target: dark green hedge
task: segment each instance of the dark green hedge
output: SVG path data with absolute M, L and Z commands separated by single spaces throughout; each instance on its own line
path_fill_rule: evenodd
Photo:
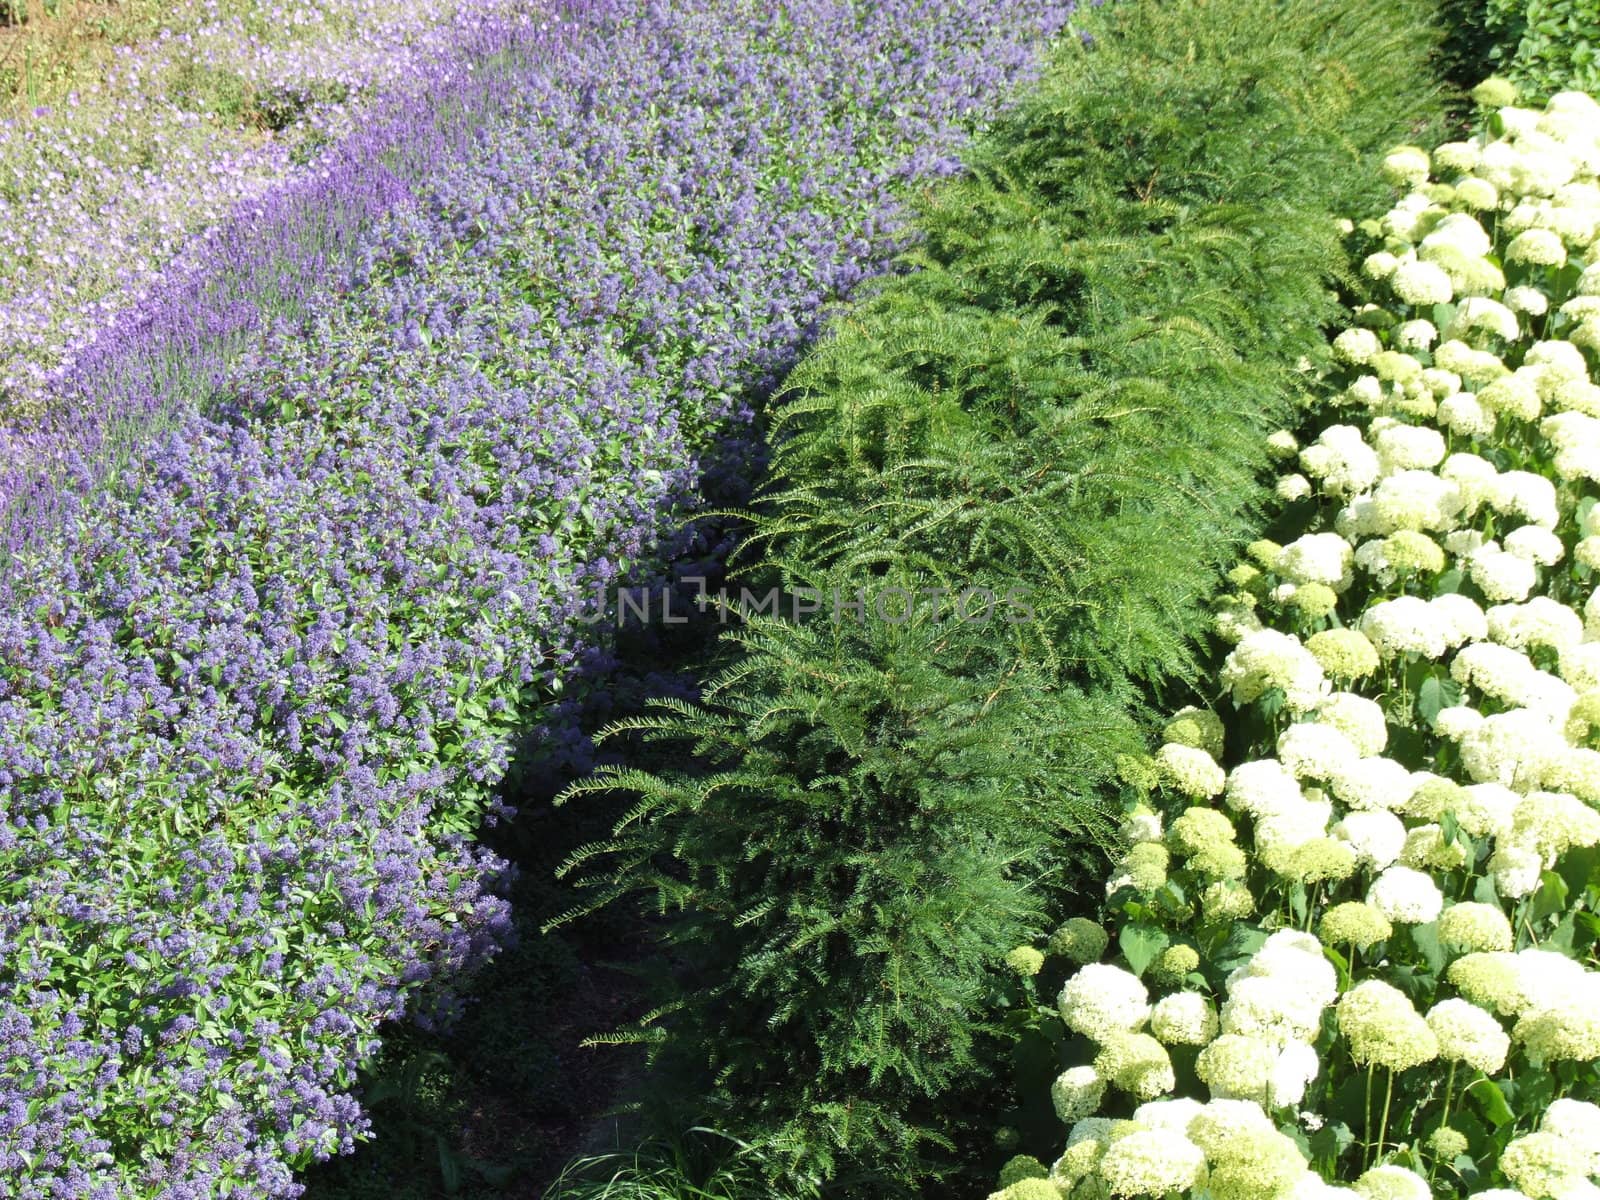
M 931 1186 L 1001 1077 L 1003 953 L 1032 937 L 1104 827 L 1119 751 L 1136 746 L 1143 709 L 1196 676 L 1207 619 L 1203 604 L 1262 508 L 1265 432 L 1294 420 L 1307 395 L 1301 360 L 1323 352 L 1322 327 L 1338 314 L 1339 214 L 1368 211 L 1380 198 L 1374 159 L 1396 141 L 1426 138 L 1437 114 L 1435 5 L 1425 0 L 1128 0 L 1091 15 L 1094 50 L 1063 44 L 1042 84 L 981 141 L 969 177 L 934 190 L 919 219 L 926 236 L 909 267 L 839 319 L 773 410 L 775 473 L 751 545 L 764 556 L 755 576 L 847 594 L 893 586 L 1024 590 L 1033 620 L 937 621 L 931 600 L 906 624 L 816 617 L 798 627 L 761 618 L 738 635 L 734 665 L 699 707 L 661 713 L 652 734 L 691 740 L 703 768 L 675 776 L 603 771 L 583 789 L 623 788 L 640 799 L 611 842 L 579 856 L 596 904 L 640 894 L 666 916 L 675 968 L 665 1009 L 648 1029 L 676 1081 L 693 1078 L 695 1114 L 745 1133 L 781 1131 L 791 1174 L 833 1174 L 838 1192 L 885 1197 Z

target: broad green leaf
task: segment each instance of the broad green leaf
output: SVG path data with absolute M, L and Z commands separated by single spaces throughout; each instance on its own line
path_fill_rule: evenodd
M 1149 966 L 1169 944 L 1170 939 L 1166 932 L 1155 926 L 1142 924 L 1130 924 L 1124 926 L 1119 934 L 1119 947 L 1135 975 L 1141 976 Z
M 1476 1081 L 1466 1089 L 1485 1117 L 1497 1129 L 1514 1121 L 1515 1117 L 1500 1087 L 1493 1081 L 1485 1077 Z

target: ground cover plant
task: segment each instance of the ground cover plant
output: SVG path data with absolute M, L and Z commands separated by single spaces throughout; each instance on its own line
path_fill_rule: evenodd
M 1282 539 L 1254 541 L 1218 602 L 1218 628 L 1230 648 L 1199 706 L 1175 714 L 1154 757 L 1129 772 L 1135 791 L 1099 921 L 1078 917 L 1011 960 L 1039 997 L 1037 1055 L 1062 1069 L 1049 1086 L 1055 1147 L 1008 1163 L 997 1196 L 1296 1196 L 1553 1198 L 1590 1194 L 1600 1171 L 1600 1003 L 1595 961 L 1600 854 L 1596 591 L 1600 333 L 1600 103 L 1582 92 L 1557 93 L 1543 108 L 1520 107 L 1510 84 L 1493 78 L 1475 91 L 1485 109 L 1479 131 L 1432 150 L 1401 145 L 1383 163 L 1401 199 L 1351 232 L 1371 295 L 1332 343 L 1327 408 L 1304 436 L 1275 432 Z
M 292 1195 L 294 1167 L 349 1147 L 364 1125 L 348 1086 L 388 1017 L 449 1015 L 448 977 L 488 953 L 506 914 L 490 886 L 502 864 L 475 843 L 515 728 L 558 688 L 586 640 L 589 594 L 644 563 L 677 512 L 714 437 L 747 421 L 746 397 L 789 364 L 827 298 L 856 283 L 894 244 L 895 191 L 902 181 L 950 171 L 964 124 L 1021 72 L 1066 11 L 980 3 L 766 6 L 733 1 L 681 8 L 629 3 L 573 5 L 487 88 L 464 149 L 422 198 L 377 219 L 346 247 L 360 286 L 305 297 L 303 321 L 266 328 L 250 352 L 216 363 L 197 404 L 177 404 L 110 486 L 59 492 L 53 534 L 15 547 L 0 627 L 0 1023 L 0 1168 L 16 1196 Z
M 26 432 L 48 410 L 63 403 L 56 375 L 118 313 L 145 308 L 193 237 L 222 222 L 237 205 L 267 204 L 288 176 L 309 172 L 320 151 L 358 127 L 373 102 L 398 93 L 438 91 L 469 66 L 483 37 L 536 26 L 539 10 L 501 0 L 459 0 L 407 4 L 311 0 L 290 5 L 236 2 L 224 5 L 187 1 L 149 12 L 128 31 L 141 35 L 67 90 L 17 105 L 0 120 L 0 415 Z M 0 43 L 5 58 L 29 54 L 26 24 Z M 73 19 L 70 10 L 44 22 Z
M 842 1195 L 888 1196 L 976 1184 L 960 1161 L 1007 1052 L 1004 951 L 1030 935 L 1097 857 L 1119 753 L 1137 744 L 1144 688 L 1174 688 L 1199 671 L 1188 642 L 1210 622 L 1205 601 L 1267 495 L 1265 434 L 1312 395 L 1297 357 L 1325 354 L 1320 328 L 1342 311 L 1333 289 L 1345 258 L 1333 213 L 1377 202 L 1380 152 L 1436 119 L 1431 4 L 1247 6 L 1224 22 L 1204 3 L 1108 5 L 1087 27 L 1096 49 L 1065 45 L 1040 84 L 973 149 L 970 177 L 934 190 L 923 207 L 910 268 L 844 314 L 772 406 L 774 482 L 755 518 L 753 578 L 822 598 L 810 621 L 750 619 L 702 706 L 681 705 L 625 727 L 694 747 L 705 769 L 678 773 L 603 770 L 570 797 L 617 789 L 637 800 L 610 840 L 574 860 L 597 905 L 637 894 L 666 917 L 676 973 L 655 1018 L 632 1032 L 652 1046 L 679 1120 L 685 1092 L 704 1097 L 696 1118 L 763 1146 L 770 1186 L 822 1177 Z M 926 586 L 947 590 L 910 620 L 831 618 L 840 600 Z M 1033 619 L 961 622 L 952 594 L 976 586 L 1002 597 L 1022 586 Z

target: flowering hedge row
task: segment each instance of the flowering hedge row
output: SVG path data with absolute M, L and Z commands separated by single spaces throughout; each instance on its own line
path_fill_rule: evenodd
M 1254 542 L 1219 604 L 1218 627 L 1232 647 L 1213 682 L 1217 707 L 1178 712 L 1154 758 L 1126 765 L 1139 799 L 1124 815 L 1122 852 L 1107 888 L 1103 924 L 1077 917 L 1056 931 L 1048 952 L 1069 973 L 1039 1024 L 1065 1065 L 1049 1092 L 1067 1141 L 1051 1166 L 1026 1155 L 1008 1163 L 997 1195 L 1009 1199 L 1197 1194 L 1228 1200 L 1282 1198 L 1564 1200 L 1593 1195 L 1600 1172 L 1600 973 L 1593 968 L 1600 925 L 1600 509 L 1600 104 L 1583 93 L 1557 94 L 1542 111 L 1516 107 L 1511 86 L 1494 79 L 1479 87 L 1484 132 L 1432 152 L 1402 146 L 1384 160 L 1387 176 L 1407 190 L 1383 218 L 1352 229 L 1374 297 L 1333 342 L 1330 419 L 1303 446 L 1286 430 L 1268 443 L 1286 465 L 1277 485 L 1289 538 Z M 1047 955 L 1023 946 L 1010 961 L 1037 982 Z
M 348 1148 L 364 1127 L 348 1089 L 382 1022 L 441 979 L 490 951 L 504 908 L 486 887 L 502 864 L 473 845 L 506 761 L 508 733 L 557 686 L 585 636 L 579 615 L 592 586 L 645 560 L 714 433 L 744 420 L 742 399 L 797 352 L 822 302 L 872 269 L 891 247 L 895 187 L 947 169 L 962 127 L 1061 21 L 1058 9 L 1023 17 L 1006 3 L 576 5 L 537 51 L 507 60 L 423 204 L 401 206 L 350 251 L 363 285 L 345 295 L 307 296 L 305 321 L 272 332 L 255 352 L 220 367 L 203 406 L 180 406 L 115 488 L 62 494 L 58 533 L 19 549 L 0 616 L 0 1177 L 15 1197 L 293 1195 L 292 1167 Z M 430 988 L 423 1014 L 449 1008 L 448 990 Z

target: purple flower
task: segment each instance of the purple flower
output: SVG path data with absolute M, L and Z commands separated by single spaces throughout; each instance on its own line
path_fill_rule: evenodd
M 901 249 L 896 198 L 904 181 L 951 169 L 967 125 L 1026 71 L 1069 7 L 972 0 L 799 1 L 777 12 L 718 0 L 693 5 L 571 0 L 535 23 L 466 22 L 452 53 L 426 60 L 431 90 L 377 104 L 311 168 L 246 197 L 217 231 L 180 249 L 138 304 L 101 323 L 48 388 L 72 421 L 5 435 L 10 557 L 0 612 L 0 877 L 29 883 L 0 893 L 0 1173 L 17 1197 L 297 1195 L 293 1169 L 351 1148 L 367 1121 L 349 1089 L 392 1018 L 444 1023 L 458 1007 L 450 982 L 491 955 L 507 928 L 503 862 L 472 840 L 481 823 L 504 812 L 495 795 L 516 738 L 546 713 L 562 745 L 571 713 L 533 689 L 608 658 L 585 613 L 597 587 L 649 581 L 670 553 L 711 554 L 686 528 L 700 479 L 751 465 L 751 401 L 773 388 L 815 332 L 825 307 Z

